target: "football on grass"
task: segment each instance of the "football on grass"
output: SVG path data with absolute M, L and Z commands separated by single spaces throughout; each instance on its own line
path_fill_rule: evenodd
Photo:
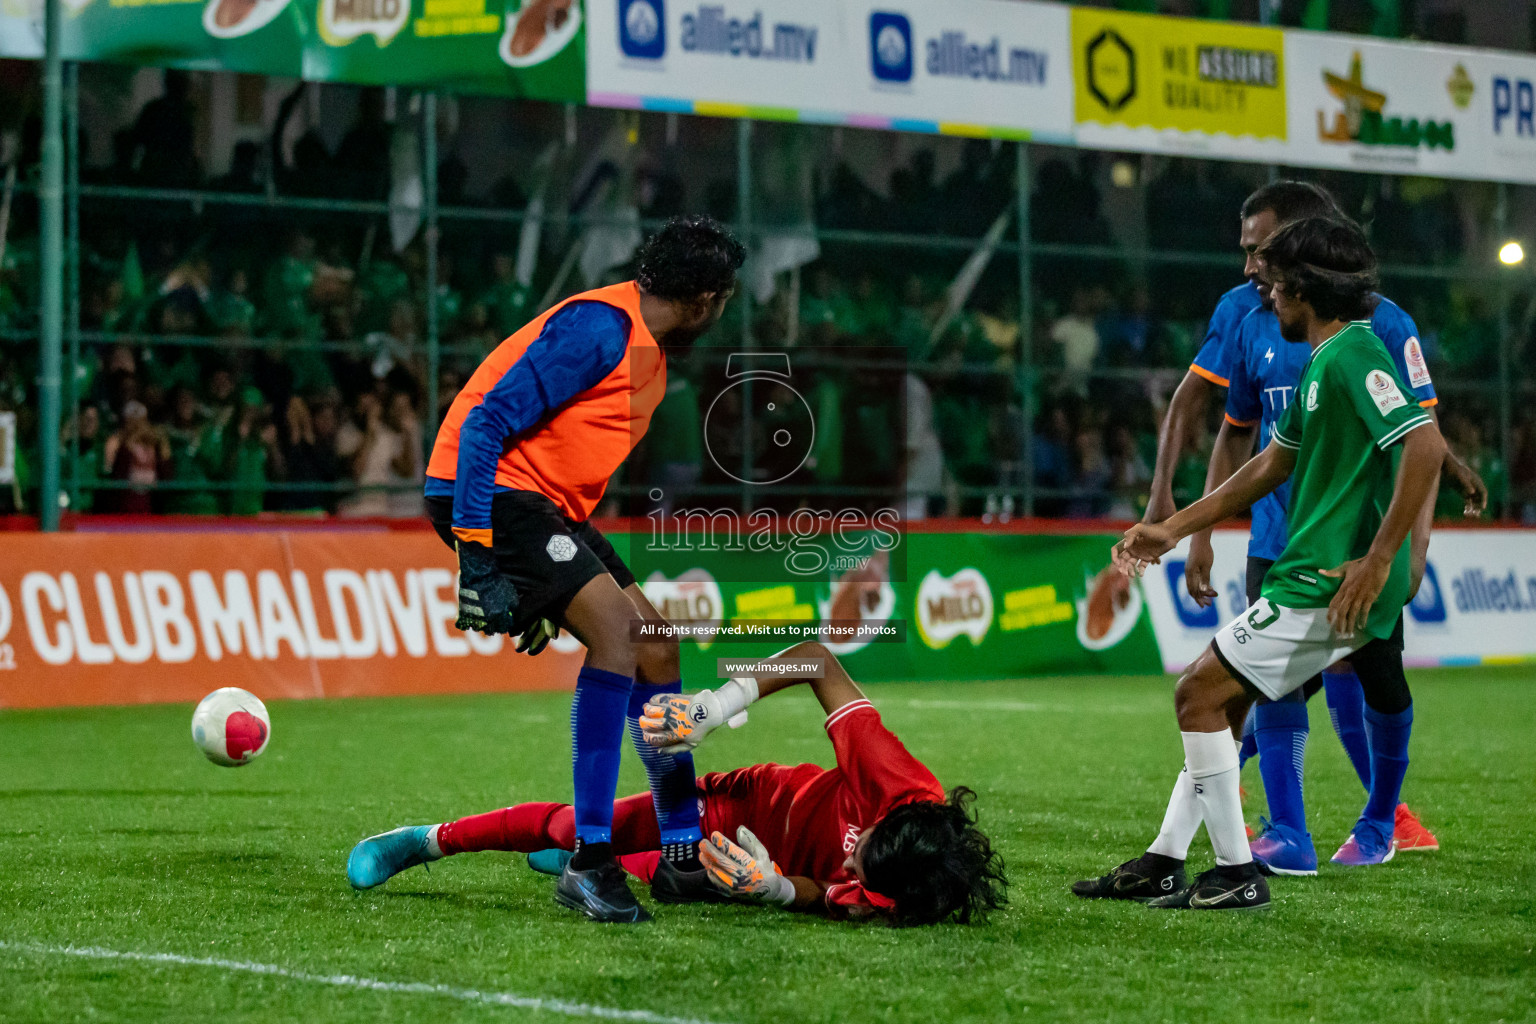
M 264 751 L 270 738 L 270 717 L 262 701 L 246 690 L 226 686 L 209 694 L 197 705 L 192 718 L 192 734 L 194 741 L 209 760 L 221 766 L 236 767 L 249 763 Z

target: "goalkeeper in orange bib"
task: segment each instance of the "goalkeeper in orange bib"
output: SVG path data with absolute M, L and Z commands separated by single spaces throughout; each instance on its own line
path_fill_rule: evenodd
M 946 794 L 930 771 L 905 748 L 835 658 L 818 642 L 795 645 L 778 658 L 819 660 L 825 669 L 822 678 L 767 676 L 737 678 L 688 698 L 673 693 L 652 698 L 637 724 L 649 748 L 682 756 L 755 700 L 798 683 L 808 683 L 827 714 L 825 726 L 838 766 L 759 764 L 700 778 L 695 794 L 708 837 L 699 848 L 716 896 L 852 919 L 881 916 L 901 925 L 978 920 L 1005 901 L 1004 867 L 969 808 L 975 794 L 961 786 Z M 577 810 L 562 803 L 527 803 L 442 824 L 400 830 L 359 843 L 348 860 L 348 878 L 356 888 L 369 888 L 416 864 L 454 854 L 490 850 L 526 852 L 534 866 L 551 859 L 548 852 L 570 849 L 577 842 Z M 644 880 L 667 868 L 650 792 L 620 799 L 614 807 L 612 842 L 625 867 Z M 403 832 L 413 837 L 409 845 L 388 841 Z M 426 852 L 402 857 L 404 848 Z
M 630 636 L 636 619 L 663 621 L 610 543 L 589 521 L 612 475 L 643 436 L 666 388 L 666 352 L 688 347 L 720 319 L 745 256 L 742 245 L 708 217 L 675 218 L 640 247 L 636 279 L 572 296 L 512 335 L 487 357 L 452 403 L 437 436 L 425 478 L 428 514 L 439 536 L 457 552 L 459 564 L 458 628 L 521 636 L 518 648 L 536 654 L 561 625 L 586 645 L 587 655 L 577 680 L 571 715 L 574 755 L 574 855 L 559 881 L 556 900 L 599 921 L 640 922 L 650 918 L 630 891 L 612 853 L 612 827 L 615 791 L 626 719 L 636 719 L 648 699 L 681 690 L 677 642 L 637 643 Z M 712 893 L 695 852 L 700 836 L 691 756 L 664 754 L 643 743 L 637 730 L 634 734 L 650 783 L 665 863 L 652 880 L 653 895 L 664 902 L 687 902 Z M 395 847 L 406 860 L 425 854 L 412 831 L 397 830 L 369 841 Z

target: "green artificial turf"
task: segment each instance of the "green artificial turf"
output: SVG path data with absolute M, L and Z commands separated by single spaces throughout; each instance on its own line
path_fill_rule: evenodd
M 906 930 L 837 924 L 774 910 L 740 907 L 659 907 L 649 927 L 593 926 L 552 903 L 552 880 L 529 871 L 518 854 L 472 854 L 406 873 L 368 894 L 352 893 L 342 876 L 346 853 L 359 838 L 401 824 L 437 821 L 522 800 L 569 799 L 567 696 L 555 694 L 273 703 L 273 741 L 260 761 L 236 771 L 207 764 L 189 741 L 190 705 L 0 713 L 0 1021 L 560 1021 L 573 1017 L 419 991 L 390 992 L 205 966 L 69 957 L 47 947 L 81 947 L 260 963 L 308 974 L 436 984 L 717 1022 L 1021 1020 L 1206 1021 L 1492 1021 L 1536 1018 L 1532 851 L 1536 849 L 1536 682 L 1527 668 L 1416 673 L 1416 728 L 1406 795 L 1444 846 L 1373 869 L 1323 868 L 1318 878 L 1276 880 L 1274 908 L 1261 914 L 1159 913 L 1135 904 L 1078 901 L 1066 886 L 1140 852 L 1156 831 L 1181 758 L 1167 679 L 1064 678 L 998 683 L 881 684 L 870 689 L 887 722 L 945 783 L 974 786 L 983 823 L 1007 857 L 1013 904 L 987 926 Z M 831 760 L 812 695 L 794 690 L 754 706 L 748 728 L 717 733 L 699 753 L 701 771 L 763 761 Z M 1307 795 L 1319 856 L 1326 862 L 1358 814 L 1363 794 L 1316 700 Z M 637 760 L 626 754 L 621 791 L 644 787 Z M 1200 835 L 1191 867 L 1209 864 L 1209 845 Z M 1246 786 L 1259 792 L 1256 765 L 1248 766 Z

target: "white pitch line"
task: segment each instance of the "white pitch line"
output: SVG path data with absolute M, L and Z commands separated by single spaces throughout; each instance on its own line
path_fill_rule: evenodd
M 177 966 L 214 968 L 226 971 L 268 976 L 314 984 L 386 993 L 439 996 L 465 1002 L 510 1007 L 570 1016 L 634 1022 L 638 1024 L 712 1024 L 704 1019 L 674 1017 L 643 1010 L 627 1010 L 570 1001 L 420 982 L 394 982 L 347 975 L 321 975 L 257 962 L 183 956 L 176 954 L 113 950 L 104 948 L 49 945 L 0 941 L 0 951 L 101 960 L 127 961 Z
M 912 699 L 905 702 L 907 707 L 921 709 L 990 711 L 1082 713 L 1111 713 L 1142 714 L 1147 712 L 1148 708 L 1128 705 L 1078 705 L 1012 701 L 977 701 Z

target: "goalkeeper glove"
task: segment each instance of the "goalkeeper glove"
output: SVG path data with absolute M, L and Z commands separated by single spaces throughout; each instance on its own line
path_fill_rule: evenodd
M 795 901 L 795 888 L 792 882 L 780 872 L 763 845 L 745 825 L 737 829 L 737 842 L 732 842 L 717 830 L 699 846 L 699 854 L 709 879 L 714 886 L 732 897 L 746 901 L 787 906 Z
M 734 728 L 746 723 L 746 707 L 758 698 L 758 688 L 755 678 L 730 679 L 716 691 L 702 690 L 690 698 L 679 694 L 667 694 L 656 697 L 647 702 L 639 722 L 643 737 L 649 745 L 669 754 L 689 753 L 711 732 L 723 724 L 729 724 Z
M 458 614 L 455 625 L 463 631 L 475 630 L 488 635 L 511 632 L 518 597 L 514 584 L 498 569 L 493 551 L 484 545 L 458 540 L 456 544 L 459 563 Z
M 515 651 L 533 656 L 540 654 L 560 632 L 560 627 L 549 620 L 541 618 L 525 630 L 515 645 Z

